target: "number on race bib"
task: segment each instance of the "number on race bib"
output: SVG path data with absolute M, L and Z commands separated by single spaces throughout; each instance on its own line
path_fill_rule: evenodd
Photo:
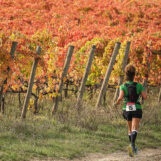
M 136 107 L 135 103 L 128 102 L 126 105 L 126 111 L 136 111 Z

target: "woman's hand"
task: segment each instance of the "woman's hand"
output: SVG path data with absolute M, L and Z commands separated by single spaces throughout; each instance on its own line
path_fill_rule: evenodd
M 122 90 L 121 90 L 119 96 L 119 97 L 115 103 L 114 102 L 113 107 L 117 107 L 122 99 L 123 99 L 124 95 L 124 91 Z

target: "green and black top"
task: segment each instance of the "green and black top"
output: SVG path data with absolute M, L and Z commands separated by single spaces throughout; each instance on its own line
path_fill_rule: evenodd
M 132 81 L 127 81 L 126 83 L 121 85 L 120 87 L 121 88 L 119 89 L 124 91 L 124 101 L 123 110 L 126 110 L 126 106 L 127 102 L 131 102 L 127 99 L 128 91 L 128 89 L 126 85 L 124 84 L 131 84 L 135 82 Z M 139 83 L 137 83 L 136 86 L 136 91 L 139 96 L 140 96 L 141 92 L 144 91 L 144 87 Z M 140 97 L 139 97 L 136 103 L 136 109 L 142 109 L 140 102 Z

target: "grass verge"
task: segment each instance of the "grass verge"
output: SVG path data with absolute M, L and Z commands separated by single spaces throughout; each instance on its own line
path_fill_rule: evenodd
M 88 104 L 84 104 L 84 107 L 82 107 L 81 113 L 77 114 L 75 108 L 71 103 L 71 97 L 64 102 L 60 103 L 60 107 L 57 114 L 54 118 L 49 117 L 47 113 L 50 111 L 48 108 L 46 114 L 40 111 L 40 114 L 34 115 L 28 111 L 28 115 L 26 120 L 20 120 L 19 117 L 20 112 L 18 113 L 14 112 L 15 116 L 11 115 L 11 111 L 10 110 L 12 106 L 8 108 L 5 115 L 1 115 L 0 126 L 0 161 L 27 161 L 33 158 L 39 158 L 40 160 L 45 158 L 62 159 L 66 158 L 70 159 L 82 157 L 89 153 L 103 153 L 105 154 L 118 151 L 125 151 L 129 143 L 127 133 L 127 126 L 121 115 L 121 108 L 116 111 L 112 110 L 110 106 L 102 107 L 102 109 L 94 109 L 92 102 L 90 106 Z M 139 131 L 136 144 L 137 144 L 139 149 L 146 148 L 152 148 L 161 147 L 161 109 L 159 104 L 155 103 L 151 103 L 152 99 L 151 99 L 145 103 L 143 107 L 144 112 Z M 14 105 L 10 98 L 10 104 Z M 46 106 L 52 106 L 47 104 L 46 104 Z M 157 102 L 154 99 L 153 102 Z

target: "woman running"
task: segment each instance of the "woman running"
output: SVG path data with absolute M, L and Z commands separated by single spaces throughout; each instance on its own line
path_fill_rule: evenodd
M 121 85 L 120 88 L 120 92 L 119 97 L 114 105 L 118 105 L 123 98 L 124 98 L 123 112 L 123 116 L 126 121 L 127 119 L 128 128 L 128 132 L 130 143 L 131 143 L 128 149 L 129 155 L 132 156 L 137 153 L 137 149 L 135 145 L 135 142 L 137 135 L 139 124 L 140 121 L 142 117 L 142 108 L 140 102 L 140 96 L 144 99 L 148 98 L 147 97 L 143 87 L 140 83 L 134 82 L 134 79 L 136 70 L 134 66 L 130 64 L 126 66 L 125 71 L 126 83 Z

